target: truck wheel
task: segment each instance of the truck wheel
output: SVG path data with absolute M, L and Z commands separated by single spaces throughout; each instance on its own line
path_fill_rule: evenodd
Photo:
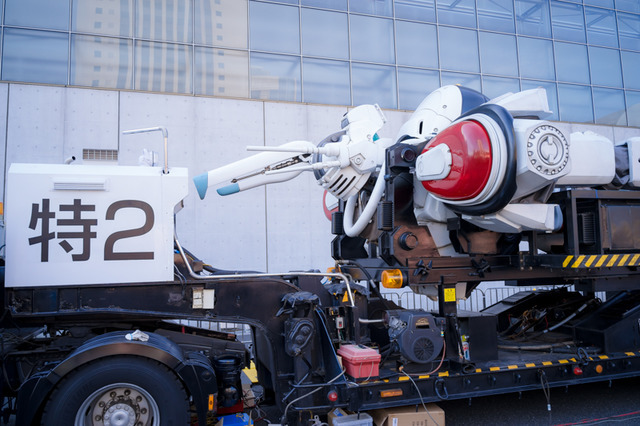
M 127 357 L 103 358 L 86 365 L 71 373 L 56 386 L 45 406 L 42 419 L 42 425 L 73 425 L 77 426 L 98 425 L 133 425 L 137 426 L 184 425 L 189 423 L 189 405 L 185 389 L 175 375 L 163 365 L 155 361 L 143 358 Z

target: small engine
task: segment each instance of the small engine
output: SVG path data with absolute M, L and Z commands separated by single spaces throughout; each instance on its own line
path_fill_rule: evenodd
M 385 324 L 387 325 L 390 340 L 402 357 L 411 362 L 422 364 L 430 362 L 437 358 L 443 348 L 443 338 L 441 332 L 441 328 L 444 324 L 444 319 L 440 319 L 436 318 L 431 314 L 421 310 L 394 310 L 392 311 L 387 311 L 385 317 Z

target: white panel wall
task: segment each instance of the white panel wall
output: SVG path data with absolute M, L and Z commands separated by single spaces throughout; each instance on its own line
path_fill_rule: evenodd
M 340 129 L 340 121 L 347 108 L 340 107 L 186 96 L 13 84 L 0 84 L 0 142 L 5 149 L 0 149 L 0 158 L 5 165 L 5 174 L 11 162 L 61 163 L 72 154 L 81 160 L 82 148 L 119 149 L 120 164 L 135 165 L 143 148 L 157 150 L 163 163 L 161 133 L 122 135 L 121 130 L 161 126 L 167 127 L 169 135 L 169 166 L 188 167 L 191 177 L 253 154 L 244 150 L 247 145 L 279 145 L 292 140 L 306 140 L 316 143 Z M 330 223 L 323 214 L 322 191 L 309 172 L 291 181 L 250 190 L 223 198 L 210 190 L 205 200 L 200 200 L 193 185 L 177 220 L 177 231 L 183 245 L 211 265 L 222 269 L 279 272 L 310 269 L 324 269 L 333 264 L 330 254 Z M 384 111 L 389 123 L 379 132 L 381 137 L 395 138 L 398 129 L 410 114 L 398 111 Z M 602 133 L 618 142 L 640 134 L 639 129 L 592 126 L 593 130 Z

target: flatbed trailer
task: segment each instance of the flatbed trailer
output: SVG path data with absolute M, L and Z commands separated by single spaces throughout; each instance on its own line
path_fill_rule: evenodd
M 253 362 L 262 402 L 281 424 L 319 423 L 336 409 L 358 413 L 438 402 L 640 376 L 640 165 L 640 140 L 629 140 L 622 151 L 605 138 L 588 132 L 570 133 L 564 124 L 543 121 L 531 116 L 545 111 L 546 96 L 536 90 L 491 101 L 467 88 L 448 86 L 427 97 L 394 141 L 382 141 L 375 132 L 385 123 L 381 110 L 372 104 L 356 108 L 343 116 L 341 129 L 316 146 L 299 140 L 193 178 L 199 196 L 204 197 L 208 188 L 221 183 L 218 193 L 224 195 L 291 178 L 305 170 L 313 171 L 317 181 L 340 200 L 332 218 L 334 269 L 328 272 L 308 271 L 271 274 L 215 269 L 182 247 L 174 231 L 174 218 L 187 194 L 188 171 L 178 168 L 69 165 L 14 164 L 8 172 L 6 213 L 7 239 L 1 327 L 3 420 L 15 413 L 17 424 L 134 425 L 206 424 L 243 411 L 246 397 L 240 373 Z M 546 290 L 522 290 L 478 312 L 461 311 L 458 304 L 483 282 L 503 280 L 511 286 L 543 286 Z M 384 296 L 382 288 L 407 289 L 438 301 L 433 311 L 400 306 Z M 232 334 L 192 326 L 192 321 L 245 324 L 252 332 L 249 348 Z

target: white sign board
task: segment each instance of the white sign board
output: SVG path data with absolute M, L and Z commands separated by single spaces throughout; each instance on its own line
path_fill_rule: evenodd
M 176 207 L 188 193 L 188 174 L 185 168 L 172 168 L 168 174 L 163 174 L 161 168 L 145 167 L 28 164 L 12 164 L 8 174 L 5 210 L 6 238 L 6 287 L 53 286 L 91 284 L 173 281 L 173 249 L 174 213 Z

